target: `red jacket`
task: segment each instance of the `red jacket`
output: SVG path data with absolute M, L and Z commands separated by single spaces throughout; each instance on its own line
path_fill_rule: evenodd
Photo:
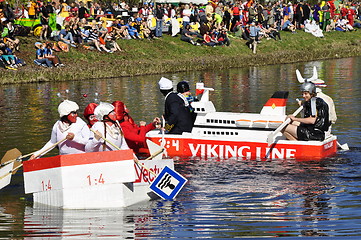
M 123 121 L 125 122 L 120 123 L 120 125 L 124 134 L 125 139 L 129 147 L 129 148 L 133 149 L 134 153 L 138 154 L 139 153 L 149 153 L 146 143 L 145 139 L 146 141 L 145 134 L 151 130 L 155 129 L 155 126 L 151 123 L 145 126 L 139 126 L 135 124 L 133 124 L 127 121 Z

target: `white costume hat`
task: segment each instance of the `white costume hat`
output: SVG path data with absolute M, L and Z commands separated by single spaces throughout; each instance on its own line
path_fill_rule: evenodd
M 97 119 L 101 121 L 102 119 L 103 121 L 103 117 L 107 115 L 114 110 L 114 106 L 113 105 L 109 103 L 102 102 L 95 108 L 94 113 Z
M 169 90 L 173 88 L 173 84 L 172 81 L 166 78 L 162 77 L 158 83 L 159 85 L 160 90 Z
M 79 110 L 79 106 L 75 102 L 68 100 L 64 100 L 63 102 L 59 104 L 58 109 L 58 110 L 60 117 L 66 116 L 70 114 L 70 113 L 74 111 L 78 111 Z

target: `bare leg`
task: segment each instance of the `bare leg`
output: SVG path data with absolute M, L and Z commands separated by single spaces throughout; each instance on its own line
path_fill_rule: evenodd
M 289 140 L 298 140 L 297 137 L 297 126 L 292 124 L 289 124 L 283 131 L 284 136 Z

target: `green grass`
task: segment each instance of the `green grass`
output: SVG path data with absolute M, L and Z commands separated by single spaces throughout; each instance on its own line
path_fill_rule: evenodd
M 118 40 L 119 44 L 124 51 L 111 54 L 102 52 L 87 50 L 82 47 L 72 48 L 68 53 L 62 52 L 58 53 L 66 67 L 59 69 L 49 69 L 36 66 L 33 62 L 35 55 L 34 43 L 38 40 L 33 37 L 21 37 L 21 52 L 16 55 L 25 60 L 28 64 L 16 71 L 10 70 L 0 70 L 0 84 L 48 81 L 58 81 L 77 80 L 95 78 L 105 78 L 173 72 L 224 68 L 286 63 L 355 56 L 361 55 L 361 31 L 351 32 L 336 32 L 324 33 L 325 38 L 317 38 L 308 33 L 298 31 L 297 35 L 289 32 L 281 32 L 282 41 L 267 40 L 263 39 L 261 43 L 257 45 L 257 53 L 253 54 L 242 39 L 231 38 L 231 46 L 220 47 L 194 46 L 181 40 L 177 37 L 173 37 L 166 35 L 161 39 L 149 40 Z

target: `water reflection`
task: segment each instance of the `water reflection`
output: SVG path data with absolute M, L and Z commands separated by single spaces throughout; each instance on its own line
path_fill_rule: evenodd
M 32 239 L 36 237 L 49 238 L 55 237 L 58 238 L 72 238 L 85 239 L 108 238 L 134 239 L 135 235 L 134 234 L 135 223 L 131 216 L 126 216 L 122 210 L 107 210 L 103 211 L 95 210 L 67 210 L 52 208 L 32 208 L 28 207 L 25 209 L 24 224 L 24 239 Z
M 21 171 L 14 175 L 11 186 L 0 191 L 0 238 L 74 238 L 156 239 L 183 238 L 242 238 L 285 237 L 298 238 L 302 236 L 361 237 L 359 198 L 361 194 L 360 174 L 361 170 L 360 121 L 361 117 L 360 94 L 361 57 L 326 61 L 234 69 L 186 73 L 169 74 L 163 75 L 175 82 L 187 79 L 193 87 L 197 81 L 204 81 L 206 86 L 215 88 L 210 97 L 219 111 L 246 112 L 259 112 L 266 101 L 277 90 L 289 90 L 288 113 L 298 108 L 293 99 L 300 96 L 295 70 L 299 69 L 304 77 L 311 77 L 314 65 L 318 68 L 319 77 L 329 85 L 324 91 L 334 99 L 339 119 L 333 128 L 341 143 L 348 143 L 352 151 L 338 153 L 335 157 L 320 162 L 275 160 L 269 161 L 232 159 L 176 158 L 176 170 L 187 178 L 188 182 L 175 201 L 157 200 L 123 209 L 104 210 L 73 211 L 32 207 L 31 197 L 24 198 Z M 57 107 L 61 99 L 56 96 L 59 92 L 66 96 L 65 90 L 69 88 L 69 98 L 76 101 L 82 109 L 96 97 L 103 101 L 121 100 L 125 102 L 133 118 L 137 121 L 144 120 L 149 121 L 163 113 L 163 98 L 158 89 L 157 83 L 161 75 L 87 81 L 0 86 L 0 113 L 3 119 L 0 123 L 3 132 L 0 136 L 0 155 L 15 146 L 25 154 L 36 150 L 48 140 L 51 127 L 58 117 Z

